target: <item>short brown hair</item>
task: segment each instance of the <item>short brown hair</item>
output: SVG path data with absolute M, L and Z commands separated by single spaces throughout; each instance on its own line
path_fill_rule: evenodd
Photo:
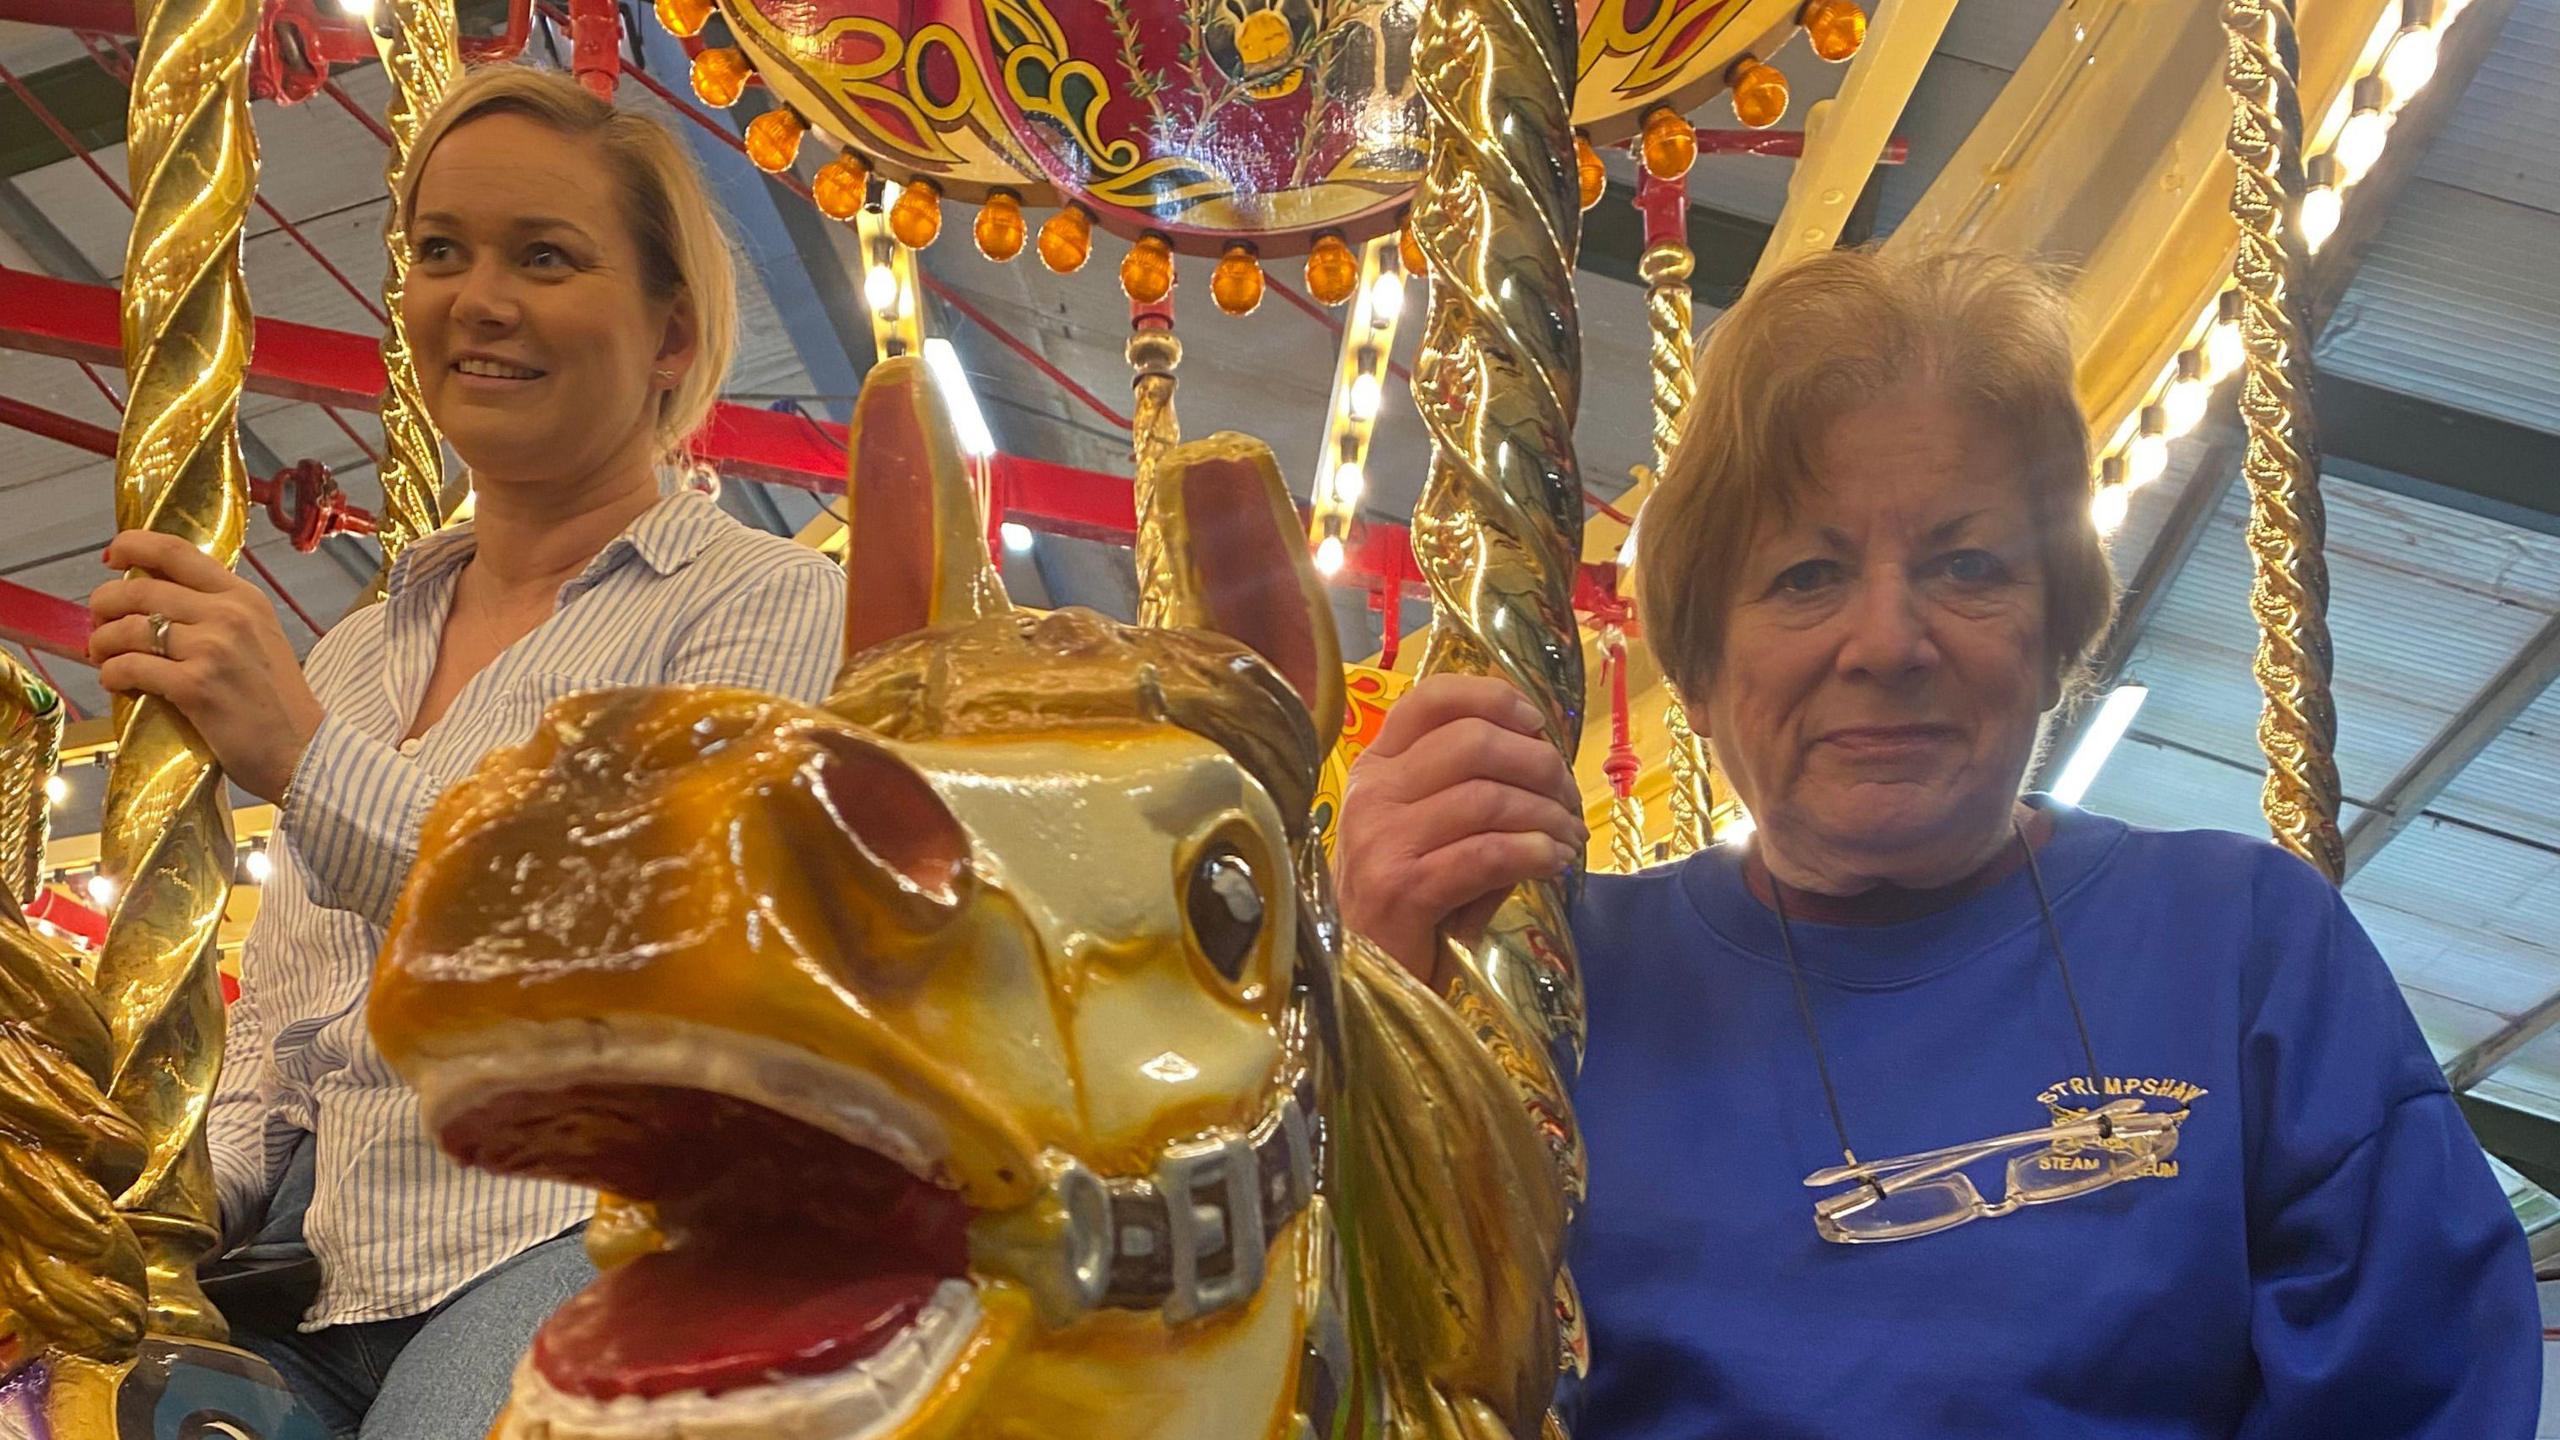
M 1763 279 L 1712 325 L 1698 351 L 1696 390 L 1661 482 L 1642 510 L 1636 561 L 1636 600 L 1645 638 L 1675 690 L 1687 700 L 1703 699 L 1719 661 L 1741 557 L 1765 518 L 1784 519 L 1809 478 L 1826 421 L 1906 380 L 1929 377 L 1980 408 L 2021 450 L 2044 574 L 2048 658 L 2059 689 L 2070 689 L 2113 608 L 2113 576 L 2089 511 L 2094 489 L 2089 436 L 2076 396 L 2066 298 L 2050 272 L 2027 261 L 1990 252 L 1942 251 L 1902 254 L 1862 249 L 1818 253 Z
M 700 174 L 679 141 L 652 119 L 598 98 L 565 73 L 516 64 L 491 64 L 471 69 L 453 86 L 417 135 L 397 199 L 402 225 L 409 224 L 425 159 L 444 136 L 472 119 L 499 114 L 522 115 L 570 137 L 596 139 L 621 187 L 625 222 L 641 253 L 643 290 L 654 300 L 673 300 L 690 311 L 698 338 L 695 361 L 676 386 L 661 396 L 655 431 L 661 461 L 674 459 L 709 416 L 725 381 L 736 343 L 736 293 L 730 248 L 709 203 Z

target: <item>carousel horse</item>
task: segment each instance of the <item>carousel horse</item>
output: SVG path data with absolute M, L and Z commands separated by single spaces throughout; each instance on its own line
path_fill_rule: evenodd
M 145 1166 L 145 1137 L 109 1096 L 117 1049 L 108 1011 L 67 950 L 32 924 L 21 901 L 35 892 L 45 833 L 44 779 L 51 774 L 61 723 L 58 697 L 0 656 L 0 1440 L 190 1440 L 221 1435 L 243 1440 L 321 1440 L 323 1433 L 264 1362 L 224 1344 L 149 1333 L 143 1254 L 115 1202 Z
M 848 660 L 823 709 L 736 689 L 661 688 L 594 693 L 557 702 L 528 743 L 496 753 L 434 809 L 377 974 L 370 1024 L 448 1152 L 473 1166 L 594 1186 L 604 1193 L 588 1242 L 604 1274 L 539 1331 L 493 1434 L 513 1440 L 1196 1438 L 1539 1436 L 1559 1351 L 1553 1299 L 1563 1199 L 1544 1146 L 1476 1028 L 1335 921 L 1309 812 L 1343 699 L 1330 615 L 1269 451 L 1239 436 L 1198 441 L 1168 458 L 1159 484 L 1180 593 L 1166 628 L 1010 606 L 946 415 L 919 361 L 890 359 L 864 385 L 851 444 Z

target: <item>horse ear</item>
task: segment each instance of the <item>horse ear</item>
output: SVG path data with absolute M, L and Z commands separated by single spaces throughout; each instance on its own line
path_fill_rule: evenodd
M 1302 525 L 1269 446 L 1249 436 L 1226 432 L 1176 446 L 1158 461 L 1156 500 L 1161 509 L 1173 589 L 1166 623 L 1215 630 L 1243 643 L 1273 665 L 1306 702 L 1321 742 L 1330 745 L 1341 728 L 1344 702 L 1339 643 L 1327 594 L 1308 558 Z
M 985 525 L 948 410 L 921 356 L 897 356 L 873 365 L 858 396 L 848 446 L 845 658 L 925 627 L 972 620 L 1010 607 L 987 547 Z

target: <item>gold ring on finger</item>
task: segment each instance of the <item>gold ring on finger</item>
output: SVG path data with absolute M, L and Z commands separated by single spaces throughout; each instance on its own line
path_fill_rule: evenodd
M 154 654 L 162 658 L 169 658 L 170 654 L 168 644 L 171 622 L 164 614 L 153 612 L 146 616 L 152 638 L 151 646 Z

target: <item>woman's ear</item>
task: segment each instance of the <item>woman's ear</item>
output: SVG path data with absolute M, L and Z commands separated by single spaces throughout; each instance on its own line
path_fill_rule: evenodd
M 669 306 L 662 334 L 662 341 L 653 363 L 653 378 L 663 375 L 671 377 L 663 386 L 670 392 L 681 384 L 695 359 L 699 348 L 700 330 L 692 304 L 681 296 Z

